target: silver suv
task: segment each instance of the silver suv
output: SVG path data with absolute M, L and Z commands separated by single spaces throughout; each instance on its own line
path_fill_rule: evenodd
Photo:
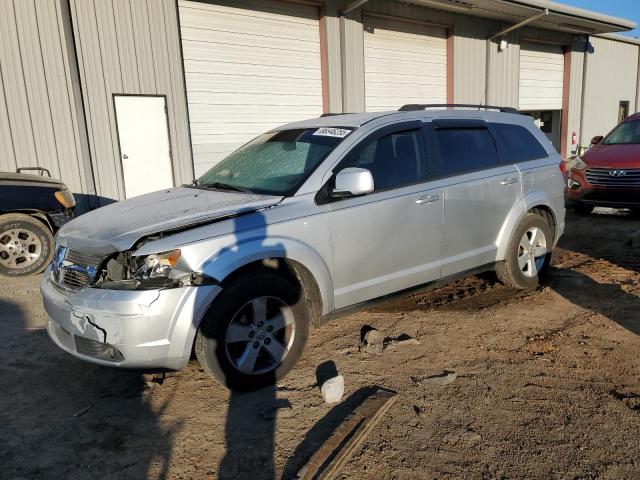
M 519 289 L 533 289 L 549 263 L 552 249 L 565 228 L 562 159 L 531 119 L 510 109 L 494 107 L 432 109 L 430 105 L 409 105 L 395 112 L 332 115 L 284 125 L 260 136 L 228 156 L 191 184 L 122 201 L 84 215 L 62 227 L 57 237 L 54 261 L 41 285 L 50 336 L 59 347 L 80 358 L 98 364 L 122 367 L 182 369 L 194 351 L 203 368 L 231 389 L 252 389 L 276 381 L 289 371 L 301 355 L 309 330 L 334 314 L 387 296 L 492 269 L 504 283 Z

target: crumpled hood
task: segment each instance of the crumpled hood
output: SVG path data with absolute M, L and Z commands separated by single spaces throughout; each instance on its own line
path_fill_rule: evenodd
M 103 207 L 82 215 L 65 225 L 57 234 L 58 243 L 77 251 L 98 254 L 106 254 L 129 249 L 142 237 L 166 231 L 210 222 L 218 219 L 275 205 L 282 200 L 282 197 L 234 192 L 218 191 L 184 187 L 177 187 L 140 196 Z

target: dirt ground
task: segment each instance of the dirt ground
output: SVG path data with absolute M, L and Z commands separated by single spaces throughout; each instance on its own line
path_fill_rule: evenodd
M 313 332 L 300 365 L 276 387 L 249 394 L 230 394 L 213 381 L 193 361 L 187 369 L 161 381 L 148 381 L 140 373 L 99 367 L 79 361 L 55 348 L 42 328 L 45 318 L 38 289 L 39 278 L 0 282 L 0 478 L 102 479 L 107 478 L 291 478 L 349 407 L 349 401 L 334 407 L 323 402 L 316 381 L 316 367 L 331 360 L 346 380 L 346 397 L 364 386 L 379 385 L 396 390 L 400 397 L 344 469 L 341 478 L 464 478 L 477 479 L 550 478 L 579 479 L 640 478 L 640 249 L 627 244 L 630 232 L 640 231 L 640 220 L 612 211 L 600 211 L 588 217 L 570 216 L 547 281 L 535 292 L 526 294 L 510 291 L 490 278 L 473 277 L 445 287 L 335 320 Z M 360 352 L 356 346 L 363 325 L 378 327 L 390 341 L 381 356 Z M 458 374 L 453 382 L 442 386 L 424 379 L 446 371 Z M 398 343 L 392 340 L 408 336 L 419 341 Z

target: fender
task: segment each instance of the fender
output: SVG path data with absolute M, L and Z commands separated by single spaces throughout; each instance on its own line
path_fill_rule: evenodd
M 549 208 L 556 219 L 558 218 L 556 209 L 547 193 L 541 190 L 535 190 L 526 193 L 523 198 L 518 201 L 511 209 L 502 227 L 498 236 L 497 243 L 498 248 L 496 256 L 496 261 L 500 261 L 506 259 L 506 252 L 512 233 L 528 211 L 536 207 L 541 206 Z M 555 242 L 559 235 L 555 231 Z
M 251 238 L 238 242 L 232 247 L 224 248 L 203 262 L 199 270 L 203 273 L 221 282 L 236 270 L 250 263 L 271 258 L 284 258 L 296 261 L 308 269 L 313 276 L 319 288 L 323 306 L 322 313 L 326 314 L 334 309 L 333 284 L 329 269 L 323 258 L 312 248 L 299 240 L 287 237 L 275 237 L 264 238 Z

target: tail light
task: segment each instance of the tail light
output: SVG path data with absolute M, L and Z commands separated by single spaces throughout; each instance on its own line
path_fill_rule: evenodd
M 562 174 L 565 178 L 567 175 L 567 167 L 565 162 L 563 158 L 560 162 L 559 167 Z

